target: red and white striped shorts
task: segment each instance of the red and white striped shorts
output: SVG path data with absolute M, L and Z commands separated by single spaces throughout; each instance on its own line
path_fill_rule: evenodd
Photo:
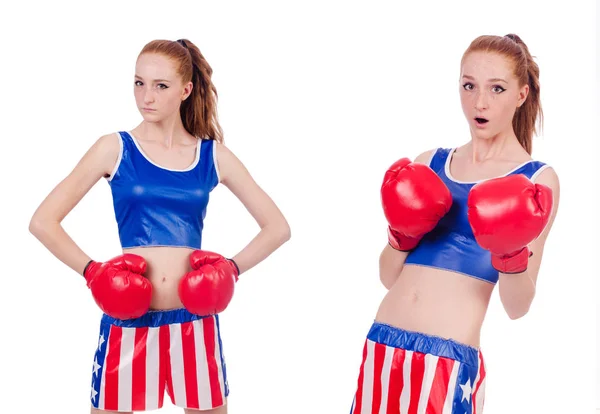
M 224 405 L 229 392 L 219 327 L 218 315 L 204 317 L 192 314 L 184 309 L 163 311 L 151 311 L 139 318 L 128 320 L 119 320 L 104 314 L 101 321 L 99 340 L 94 360 L 91 395 L 92 406 L 98 409 L 120 411 L 141 411 L 162 408 L 165 388 L 174 405 L 185 408 L 206 410 Z
M 482 354 L 478 349 L 450 340 L 414 332 L 407 331 L 381 323 L 375 322 L 369 331 L 364 348 L 357 389 L 350 414 L 481 414 L 483 409 L 486 372 Z

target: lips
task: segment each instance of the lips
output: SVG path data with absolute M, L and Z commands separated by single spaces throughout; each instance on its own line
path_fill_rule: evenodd
M 474 118 L 476 123 L 479 125 L 483 125 L 490 121 L 489 120 L 485 118 L 479 117 L 475 117 L 477 118 Z

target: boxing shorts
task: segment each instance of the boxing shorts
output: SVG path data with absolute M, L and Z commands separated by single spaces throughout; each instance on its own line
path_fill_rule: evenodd
M 104 314 L 101 321 L 99 339 L 93 363 L 91 398 L 92 406 L 101 410 L 130 411 L 154 410 L 162 407 L 165 389 L 174 405 L 185 408 L 203 410 L 216 408 L 225 404 L 229 392 L 219 327 L 218 315 L 200 316 L 192 314 L 185 309 L 151 311 L 139 318 L 128 320 L 119 320 Z
M 414 332 L 407 331 L 381 323 L 375 322 L 368 333 L 364 347 L 357 388 L 350 414 L 481 414 L 483 408 L 486 372 L 482 355 L 479 349 L 450 340 Z

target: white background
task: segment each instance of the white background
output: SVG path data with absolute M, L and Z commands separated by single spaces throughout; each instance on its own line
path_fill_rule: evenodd
M 378 255 L 386 243 L 385 221 L 379 203 L 379 186 L 386 167 L 402 156 L 414 157 L 428 148 L 457 146 L 470 139 L 458 96 L 459 61 L 465 48 L 477 35 L 516 33 L 523 38 L 540 65 L 543 106 L 546 117 L 544 136 L 534 142 L 534 156 L 554 166 L 561 180 L 562 198 L 558 217 L 547 244 L 534 305 L 527 317 L 513 322 L 505 315 L 495 291 L 483 330 L 482 343 L 489 371 L 485 414 L 556 413 L 590 413 L 600 402 L 595 399 L 596 321 L 594 315 L 597 269 L 597 228 L 598 198 L 596 110 L 595 8 L 594 1 L 544 2 L 498 1 L 423 2 L 409 7 L 402 2 L 202 2 L 80 2 L 75 5 L 53 2 L 21 2 L 2 11 L 1 39 L 2 127 L 3 274 L 0 301 L 3 316 L 0 361 L 0 412 L 32 412 L 36 408 L 75 414 L 88 411 L 92 363 L 100 313 L 82 279 L 48 253 L 27 230 L 30 217 L 43 198 L 69 172 L 92 143 L 103 134 L 134 127 L 140 120 L 133 98 L 133 69 L 138 52 L 149 40 L 188 38 L 198 45 L 213 68 L 220 99 L 220 117 L 228 145 L 280 207 L 290 222 L 293 238 L 266 261 L 244 275 L 230 308 L 223 314 L 221 324 L 231 390 L 230 413 L 345 413 L 350 411 L 366 334 L 385 291 L 378 278 Z M 109 187 L 101 180 L 62 223 L 77 243 L 96 260 L 106 260 L 120 252 Z M 207 218 L 203 247 L 229 255 L 236 254 L 259 230 L 241 204 L 222 186 L 213 192 Z M 181 412 L 167 402 L 161 413 Z

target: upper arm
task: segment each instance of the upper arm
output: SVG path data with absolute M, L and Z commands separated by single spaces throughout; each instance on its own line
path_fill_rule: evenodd
M 217 143 L 216 148 L 218 165 L 220 180 L 241 202 L 262 228 L 271 223 L 275 223 L 289 227 L 283 215 L 269 195 L 257 184 L 247 169 L 239 159 L 223 144 Z
M 560 197 L 560 186 L 558 177 L 553 168 L 546 168 L 538 177 L 535 181 L 536 184 L 542 184 L 547 186 L 552 190 L 553 200 L 552 209 L 548 223 L 539 237 L 534 240 L 529 246 L 532 255 L 530 258 L 528 268 L 528 272 L 534 282 L 536 282 L 543 254 L 544 246 L 548 236 L 552 228 L 558 209 Z
M 112 171 L 119 156 L 120 146 L 114 134 L 110 134 L 101 137 L 91 146 L 67 177 L 62 180 L 48 195 L 36 210 L 31 220 L 32 224 L 51 220 L 61 222 L 64 218 L 77 204 L 92 187 L 97 182 L 104 176 L 109 176 Z

